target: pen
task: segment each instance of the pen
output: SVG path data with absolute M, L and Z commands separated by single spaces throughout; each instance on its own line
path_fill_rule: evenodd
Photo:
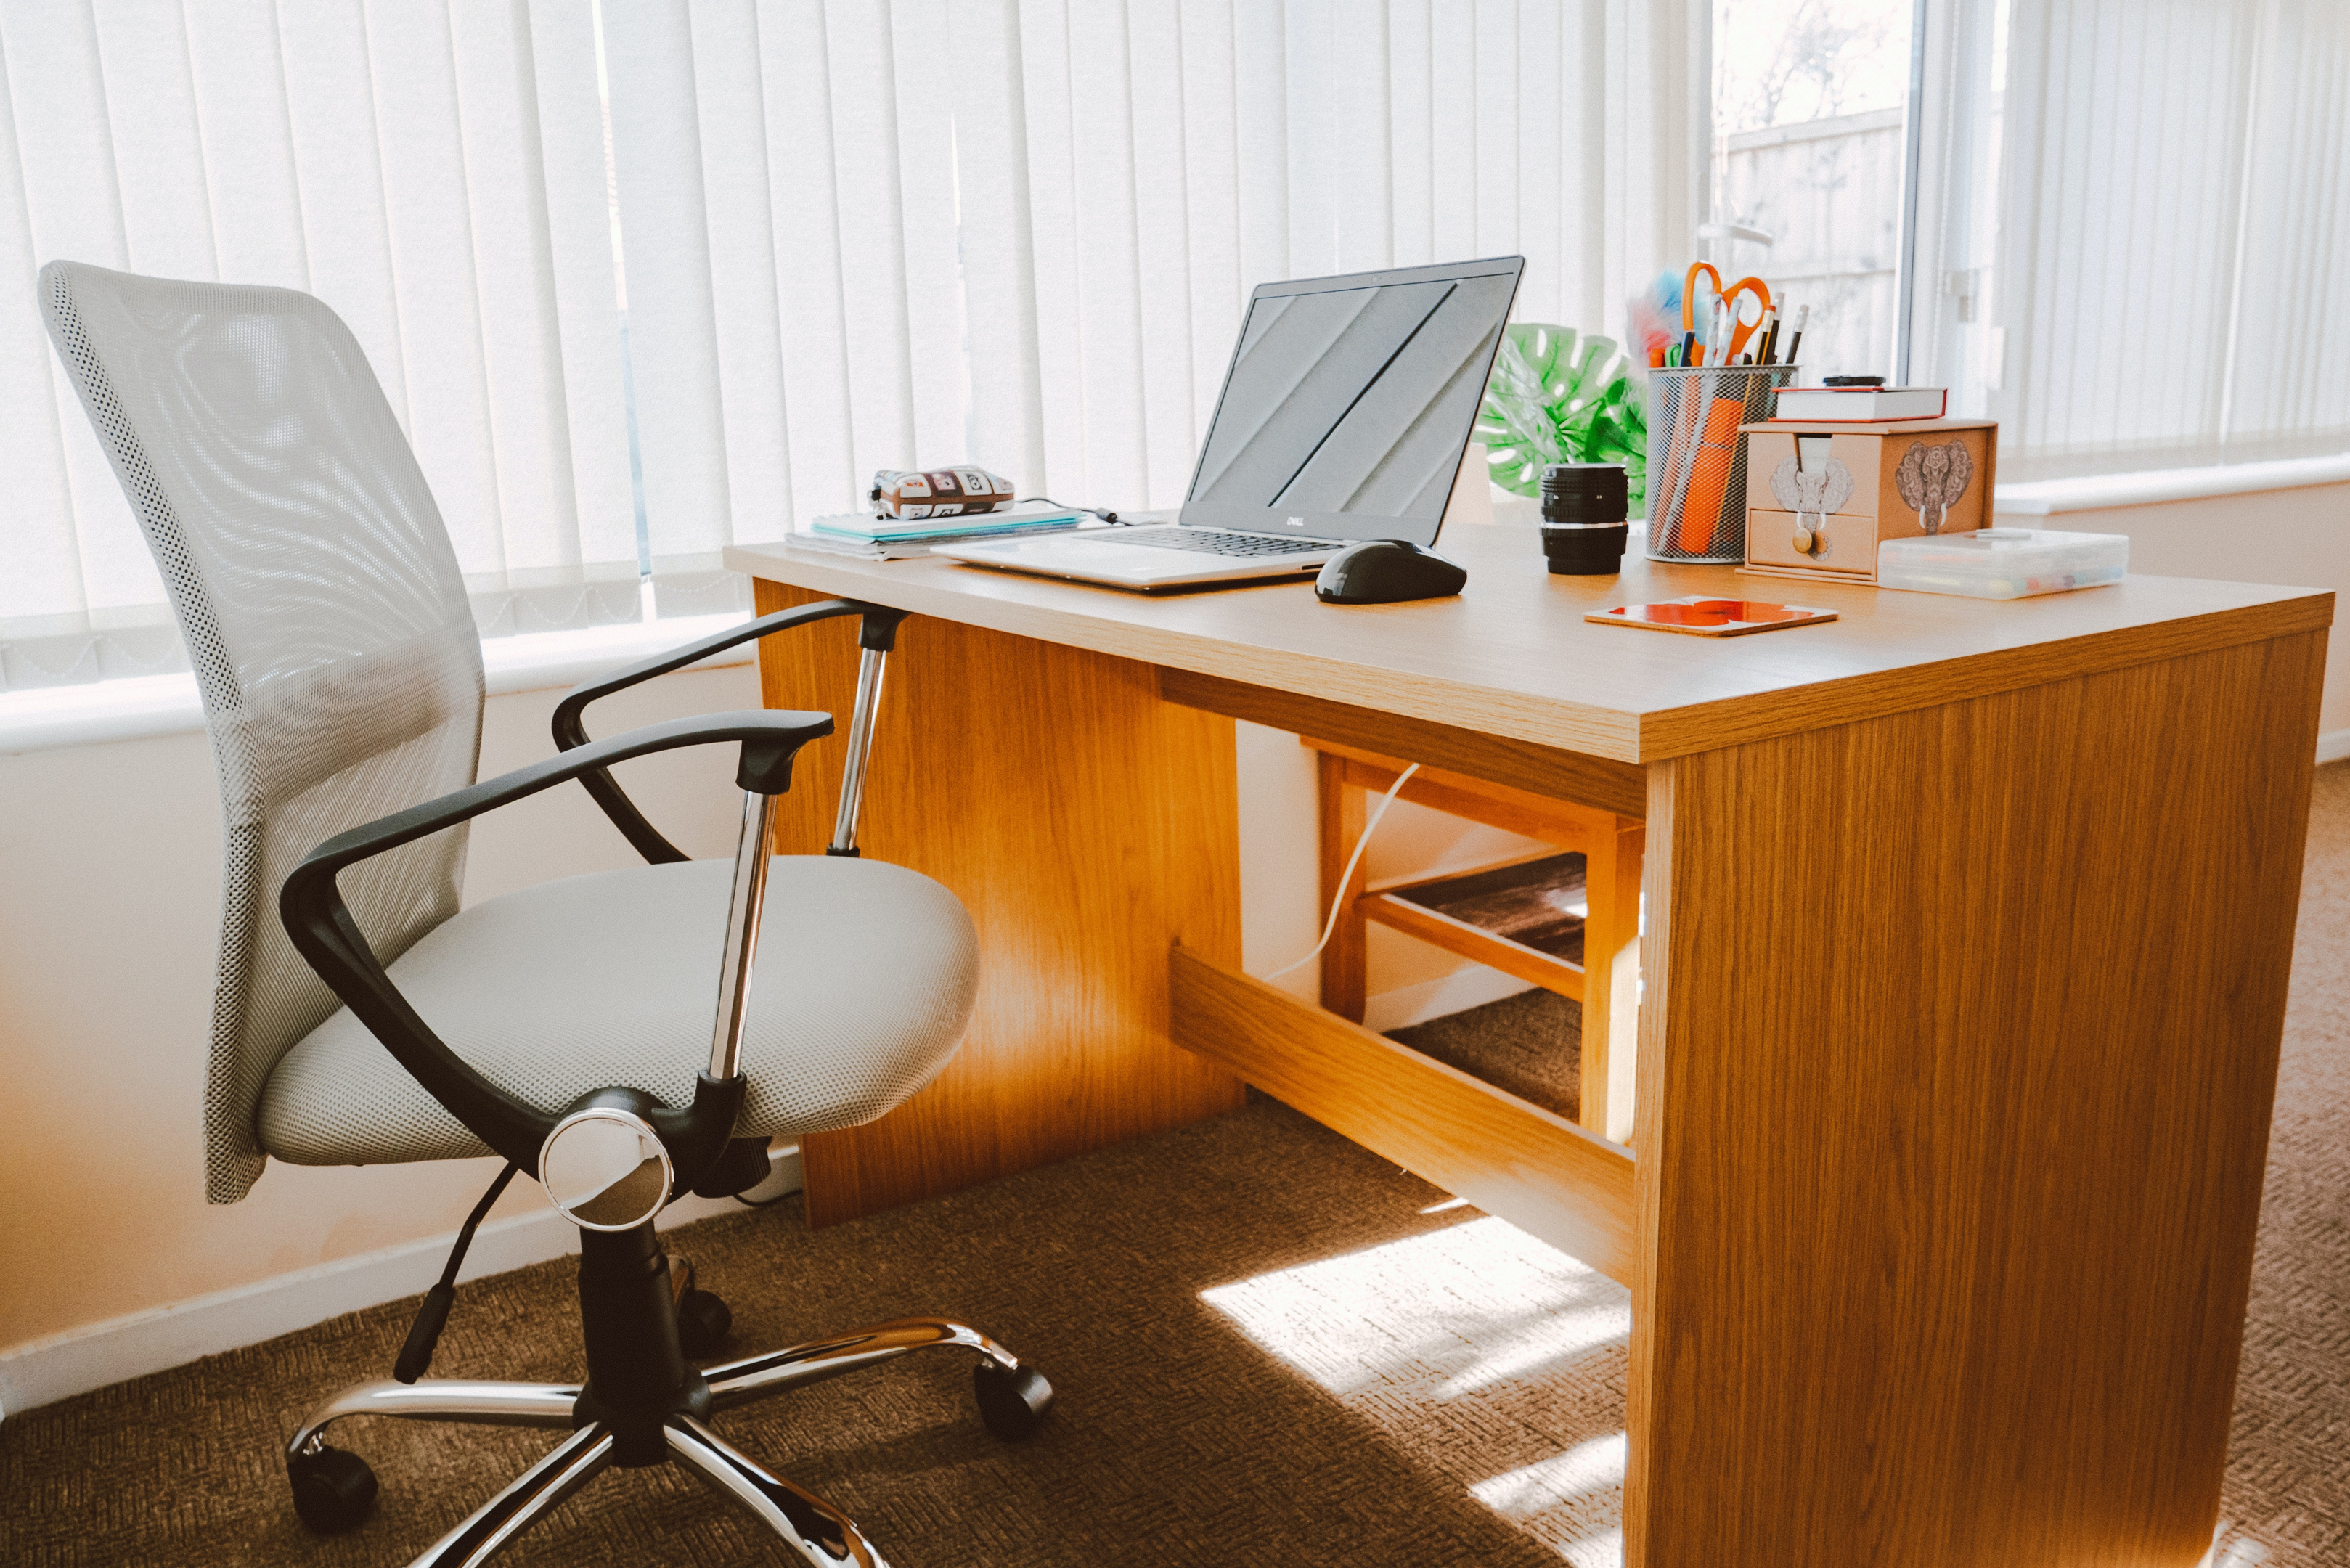
M 1684 367 L 1693 365 L 1696 361 L 1693 357 L 1696 346 L 1696 333 L 1692 330 L 1685 332 L 1680 348 L 1679 364 Z
M 1793 332 L 1790 337 L 1785 363 L 1795 364 L 1810 307 L 1807 304 L 1798 309 Z

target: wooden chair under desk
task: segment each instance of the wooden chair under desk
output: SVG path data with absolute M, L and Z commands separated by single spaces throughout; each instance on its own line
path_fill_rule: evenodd
M 1321 966 L 1322 1005 L 1359 1024 L 1367 1005 L 1368 924 L 1381 924 L 1581 1003 L 1582 1016 L 1575 1121 L 1589 1131 L 1622 1145 L 1631 1142 L 1638 986 L 1639 902 L 1645 831 L 1638 818 L 1423 764 L 1396 792 L 1402 800 L 1527 837 L 1584 858 L 1585 919 L 1579 962 L 1441 912 L 1407 896 L 1424 888 L 1517 865 L 1524 857 L 1476 868 L 1372 884 L 1359 860 L 1343 894 L 1338 885 L 1366 824 L 1368 796 L 1387 794 L 1408 763 L 1329 740 L 1301 736 L 1301 743 L 1316 753 L 1321 909 L 1343 899 Z
M 2282 1034 L 2332 595 L 2312 590 L 2157 578 L 2008 604 L 1806 584 L 1838 621 L 1721 643 L 1588 623 L 1585 613 L 1623 602 L 1740 593 L 1731 570 L 1627 561 L 1617 579 L 1553 578 L 1512 530 L 1469 528 L 1445 541 L 1471 575 L 1458 599 L 1339 609 L 1293 585 L 1154 598 L 923 560 L 868 563 L 759 545 L 728 550 L 765 610 L 835 594 L 908 610 L 876 732 L 864 848 L 940 879 L 971 908 L 982 940 L 981 991 L 963 1051 L 932 1084 L 880 1121 L 803 1141 L 811 1223 L 870 1212 L 1231 1109 L 1247 1082 L 1627 1285 L 1626 1568 L 1769 1568 L 1819 1562 L 1889 1568 L 2193 1568 L 2214 1536 Z M 1627 1147 L 1243 971 L 1235 720 L 1642 823 L 1637 1132 Z M 761 646 L 768 703 L 847 711 L 858 665 L 850 628 Z M 830 826 L 839 738 L 811 746 L 779 816 L 781 843 L 803 853 Z M 1609 1000 L 1609 1116 L 1628 1030 L 1618 993 Z

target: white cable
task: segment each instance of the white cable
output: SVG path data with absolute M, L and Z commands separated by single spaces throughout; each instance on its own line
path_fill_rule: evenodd
M 1405 783 L 1418 771 L 1420 764 L 1414 763 L 1407 766 L 1381 798 L 1378 806 L 1370 815 L 1342 875 L 1320 940 L 1305 954 L 1291 964 L 1261 978 L 1269 981 L 1285 975 L 1315 958 L 1325 948 L 1332 936 L 1356 867 L 1382 817 Z

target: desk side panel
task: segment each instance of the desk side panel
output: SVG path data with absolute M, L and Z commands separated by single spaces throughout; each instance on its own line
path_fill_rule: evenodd
M 1166 950 L 1175 941 L 1237 967 L 1240 952 L 1235 741 L 1231 720 L 1160 702 L 1149 665 L 925 617 L 906 622 L 888 670 L 859 841 L 868 854 L 930 875 L 963 899 L 981 933 L 983 975 L 972 1023 L 960 1053 L 934 1083 L 879 1122 L 804 1139 L 808 1217 L 818 1226 L 952 1190 L 1240 1106 L 1239 1081 L 1170 1042 Z M 765 639 L 761 648 L 762 689 L 770 706 L 827 710 L 845 717 L 852 706 L 857 657 L 853 622 L 839 619 Z M 806 750 L 778 814 L 778 852 L 815 853 L 830 836 L 845 740 L 838 734 Z M 761 614 L 818 596 L 761 580 Z
M 2212 1539 L 2249 1281 L 2297 906 L 2324 634 L 2305 633 L 1680 759 L 1658 768 L 1649 808 L 1650 963 L 1638 1111 L 1642 1267 L 1636 1286 L 1626 1545 L 1631 1568 L 1743 1568 L 1830 1561 L 1896 1568 L 2189 1568 Z
M 1160 692 L 1167 701 L 1428 766 L 1438 767 L 1553 800 L 1569 801 L 1637 818 L 1645 809 L 1646 773 L 1639 764 L 1553 747 L 1491 732 L 1168 667 L 1159 670 Z
M 1636 1266 L 1634 1166 L 1632 1155 L 1562 1117 L 1266 983 L 1183 950 L 1171 953 L 1176 1037 L 1182 1045 L 1233 1070 L 1284 1103 L 1461 1198 L 1561 1249 L 1620 1282 L 1629 1282 Z

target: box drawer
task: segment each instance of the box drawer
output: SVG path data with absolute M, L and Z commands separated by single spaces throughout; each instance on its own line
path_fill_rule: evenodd
M 1864 514 L 1846 513 L 1829 514 L 1821 534 L 1823 546 L 1812 555 L 1800 554 L 1795 548 L 1796 516 L 1789 512 L 1751 508 L 1746 535 L 1748 561 L 1755 566 L 1851 575 L 1866 579 L 1874 578 L 1877 520 Z

